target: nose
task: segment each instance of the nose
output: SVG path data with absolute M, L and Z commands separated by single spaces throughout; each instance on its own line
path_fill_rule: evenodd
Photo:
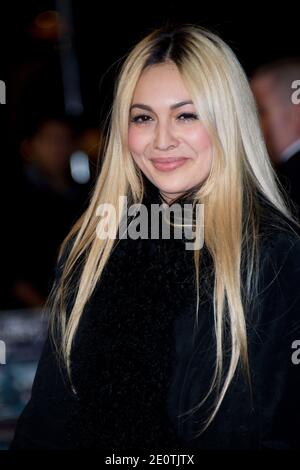
M 160 150 L 168 150 L 171 148 L 176 148 L 178 145 L 178 140 L 174 134 L 170 124 L 168 123 L 160 123 L 157 125 L 154 144 L 155 149 Z

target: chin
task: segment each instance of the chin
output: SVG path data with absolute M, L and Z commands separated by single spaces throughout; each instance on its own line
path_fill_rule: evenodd
M 183 185 L 182 183 L 182 179 L 180 179 L 180 181 L 173 180 L 176 179 L 171 177 L 173 176 L 168 176 L 168 179 L 154 178 L 152 178 L 152 180 L 157 187 L 162 191 L 168 193 L 174 193 L 174 194 L 183 192 L 187 190 L 187 185 Z
M 171 197 L 177 197 L 177 195 L 178 195 L 186 191 L 188 191 L 184 188 L 180 187 L 175 187 L 175 189 L 173 185 L 173 187 L 162 185 L 157 185 L 158 189 L 162 192 L 170 196 Z

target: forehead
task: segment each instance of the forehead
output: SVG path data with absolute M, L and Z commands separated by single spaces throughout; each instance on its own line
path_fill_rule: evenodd
M 180 72 L 175 64 L 168 62 L 170 63 L 157 64 L 146 68 L 141 74 L 134 91 L 133 98 L 134 103 L 138 101 L 147 104 L 146 101 L 156 102 L 167 101 L 171 102 L 184 100 L 190 98 L 189 94 L 182 79 Z

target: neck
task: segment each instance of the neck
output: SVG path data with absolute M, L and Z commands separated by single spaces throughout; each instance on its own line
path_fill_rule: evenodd
M 183 193 L 181 193 L 177 194 L 172 197 L 171 197 L 167 195 L 161 191 L 159 191 L 160 196 L 163 202 L 168 204 L 169 205 L 170 205 L 175 201 L 182 196 Z

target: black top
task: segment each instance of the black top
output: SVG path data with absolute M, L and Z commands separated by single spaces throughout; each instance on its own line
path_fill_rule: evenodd
M 240 367 L 213 422 L 203 434 L 196 437 L 213 401 L 213 396 L 192 415 L 177 418 L 200 402 L 208 391 L 215 363 L 215 346 L 212 298 L 214 277 L 211 258 L 205 245 L 201 251 L 200 278 L 199 328 L 194 330 L 196 302 L 194 279 L 193 252 L 185 249 L 184 240 L 122 239 L 113 253 L 103 273 L 103 277 L 83 313 L 72 354 L 73 362 L 73 379 L 78 395 L 72 395 L 65 379 L 65 370 L 59 370 L 51 341 L 47 338 L 38 367 L 32 390 L 32 396 L 19 419 L 11 449 L 96 448 L 124 449 L 135 448 L 150 450 L 161 448 L 200 449 L 225 449 L 300 448 L 300 364 L 292 362 L 293 342 L 300 339 L 300 243 L 298 237 L 277 226 L 275 212 L 268 210 L 269 223 L 265 221 L 261 228 L 261 258 L 258 294 L 253 305 L 249 303 L 246 314 L 252 386 L 252 400 Z M 225 356 L 225 370 L 228 365 L 228 352 Z

